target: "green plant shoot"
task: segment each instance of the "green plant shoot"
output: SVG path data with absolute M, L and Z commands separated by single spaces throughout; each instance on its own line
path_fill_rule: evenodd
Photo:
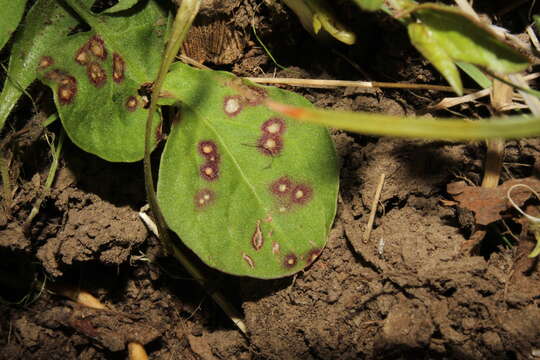
M 418 21 L 412 21 L 407 25 L 410 39 L 412 43 L 422 55 L 426 57 L 445 78 L 458 94 L 463 94 L 463 88 L 459 72 L 455 64 L 458 60 L 483 67 L 495 73 L 507 74 L 522 71 L 529 65 L 527 59 L 517 52 L 498 40 L 494 34 L 484 25 L 455 8 L 436 4 L 429 3 L 408 9 Z

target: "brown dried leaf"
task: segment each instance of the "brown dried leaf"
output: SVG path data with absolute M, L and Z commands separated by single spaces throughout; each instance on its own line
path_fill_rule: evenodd
M 540 180 L 532 177 L 521 179 L 512 179 L 495 188 L 488 188 L 468 186 L 464 181 L 451 183 L 447 185 L 447 192 L 452 195 L 455 200 L 459 202 L 460 206 L 468 209 L 474 212 L 476 223 L 480 225 L 487 225 L 501 219 L 500 213 L 510 208 L 511 206 L 506 197 L 507 192 L 510 187 L 517 184 L 524 184 L 529 186 L 536 191 L 540 193 Z M 522 188 L 517 188 L 512 193 L 512 198 L 518 206 L 522 206 L 524 202 L 530 198 L 532 194 L 529 190 Z

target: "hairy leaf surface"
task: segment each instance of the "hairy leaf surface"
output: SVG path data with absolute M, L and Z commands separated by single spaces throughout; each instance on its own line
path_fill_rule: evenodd
M 210 266 L 231 274 L 262 278 L 277 278 L 292 274 L 311 264 L 322 250 L 335 214 L 338 185 L 338 172 L 335 150 L 326 128 L 290 122 L 262 105 L 266 98 L 309 107 L 309 102 L 299 95 L 274 88 L 257 86 L 243 81 L 228 73 L 197 70 L 182 64 L 175 64 L 165 83 L 161 104 L 180 105 L 182 113 L 173 125 L 162 157 L 158 185 L 158 199 L 167 223 L 200 258 Z

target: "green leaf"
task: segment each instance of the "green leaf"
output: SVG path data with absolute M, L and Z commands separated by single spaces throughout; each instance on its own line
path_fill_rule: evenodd
M 492 81 L 476 66 L 472 64 L 464 62 L 458 61 L 457 60 L 456 65 L 462 70 L 477 83 L 480 87 L 484 89 L 488 88 L 492 86 Z
M 356 39 L 356 35 L 343 24 L 339 20 L 328 3 L 324 0 L 284 0 L 285 4 L 298 16 L 304 28 L 314 36 L 316 36 L 323 30 L 336 39 L 346 44 L 351 45 L 355 43 Z
M 7 77 L 0 95 L 0 129 L 2 129 L 7 118 L 23 92 L 37 76 L 36 70 L 39 64 L 42 55 L 52 44 L 57 43 L 59 37 L 65 37 L 79 22 L 70 14 L 55 0 L 38 0 L 29 11 L 25 19 L 24 24 L 15 36 L 9 63 Z
M 119 12 L 123 11 L 128 10 L 133 7 L 138 3 L 142 1 L 143 0 L 120 0 L 117 4 L 109 8 L 102 12 L 102 14 L 107 14 Z
M 463 61 L 483 67 L 493 72 L 503 74 L 518 72 L 524 70 L 528 65 L 527 59 L 516 51 L 498 40 L 491 30 L 486 26 L 455 8 L 436 4 L 423 4 L 411 11 L 421 23 L 409 23 L 409 33 L 414 46 L 439 70 L 455 90 L 461 95 L 462 89 L 456 78 L 454 66 L 449 65 L 450 61 Z M 428 49 L 435 46 L 435 49 Z
M 2 10 L 2 15 L 0 18 L 0 50 L 2 49 L 13 33 L 17 27 L 23 15 L 26 3 L 26 0 L 0 0 L 0 7 Z
M 78 1 L 73 1 L 74 8 L 93 27 L 92 31 L 66 36 L 57 36 L 57 42 L 41 53 L 42 59 L 50 59 L 50 66 L 39 66 L 39 78 L 53 89 L 55 101 L 63 124 L 71 140 L 84 150 L 110 161 L 122 161 L 127 162 L 140 160 L 144 153 L 144 134 L 147 111 L 144 107 L 146 99 L 139 94 L 139 89 L 153 81 L 159 65 L 159 55 L 163 48 L 163 39 L 154 23 L 163 16 L 155 2 L 149 2 L 128 17 L 99 15 L 91 15 Z M 159 140 L 158 133 L 155 140 Z
M 267 105 L 272 109 L 282 114 L 303 122 L 331 127 L 369 135 L 406 137 L 449 140 L 479 140 L 493 138 L 515 139 L 540 135 L 540 117 L 520 116 L 514 116 L 481 120 L 469 119 L 458 119 L 423 117 L 403 117 L 361 112 L 354 112 L 314 109 L 293 106 L 275 102 L 271 102 Z
M 369 11 L 375 11 L 380 9 L 383 3 L 383 0 L 353 0 L 354 2 L 364 10 Z
M 459 72 L 453 60 L 435 37 L 428 27 L 421 23 L 410 23 L 407 27 L 411 42 L 422 55 L 430 61 L 437 70 L 441 73 L 456 92 L 457 94 L 462 95 L 463 91 L 463 88 Z
M 210 266 L 231 274 L 262 278 L 276 278 L 286 276 L 301 270 L 311 263 L 322 251 L 335 214 L 338 185 L 338 173 L 336 155 L 332 142 L 326 129 L 284 120 L 261 104 L 266 98 L 309 107 L 309 102 L 298 95 L 274 88 L 262 87 L 243 81 L 226 72 L 196 70 L 183 64 L 175 64 L 165 81 L 161 104 L 181 106 L 182 111 L 178 121 L 174 123 L 162 156 L 158 185 L 158 200 L 167 223 L 200 258 Z

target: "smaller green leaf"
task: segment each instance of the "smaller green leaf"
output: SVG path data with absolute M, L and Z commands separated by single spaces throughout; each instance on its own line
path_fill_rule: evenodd
M 535 25 L 537 29 L 537 31 L 540 31 L 540 16 L 536 15 L 534 15 L 533 18 L 535 22 Z
M 527 59 L 515 50 L 500 41 L 497 37 L 487 26 L 465 14 L 457 8 L 429 3 L 415 7 L 411 10 L 411 14 L 415 15 L 419 22 L 409 24 L 409 33 L 414 46 L 425 56 L 430 60 L 456 90 L 460 95 L 462 89 L 456 78 L 456 70 L 447 63 L 459 61 L 470 63 L 487 69 L 495 73 L 504 74 L 522 71 L 529 65 Z
M 298 16 L 304 28 L 314 36 L 318 35 L 322 29 L 336 39 L 346 44 L 351 45 L 355 43 L 356 39 L 355 34 L 339 21 L 329 5 L 325 0 L 284 0 L 285 4 Z
M 102 14 L 109 14 L 124 11 L 130 9 L 142 0 L 120 0 L 117 4 L 103 11 Z
M 407 27 L 410 39 L 412 43 L 421 54 L 432 63 L 435 68 L 442 74 L 457 94 L 462 95 L 463 91 L 463 88 L 459 72 L 453 60 L 435 37 L 428 27 L 421 23 L 410 23 Z
M 481 87 L 484 89 L 488 88 L 492 86 L 492 81 L 476 66 L 472 64 L 460 61 L 456 61 L 456 65 L 477 83 Z
M 354 2 L 364 10 L 369 11 L 375 11 L 380 9 L 383 3 L 383 0 L 353 0 Z
M 2 49 L 13 33 L 17 27 L 23 15 L 26 3 L 26 0 L 0 0 L 0 7 L 2 10 L 2 15 L 0 18 L 0 50 Z

